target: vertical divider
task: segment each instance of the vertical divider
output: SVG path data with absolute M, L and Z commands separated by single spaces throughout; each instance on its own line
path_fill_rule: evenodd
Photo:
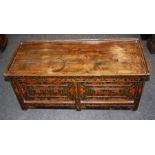
M 75 82 L 75 90 L 76 94 L 75 97 L 76 95 L 75 100 L 76 108 L 79 112 L 81 109 L 80 97 L 79 92 L 79 83 L 77 82 Z

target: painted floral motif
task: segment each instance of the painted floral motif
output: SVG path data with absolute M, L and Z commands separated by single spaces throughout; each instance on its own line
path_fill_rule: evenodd
M 120 96 L 120 99 L 131 100 L 135 100 L 135 102 L 138 102 L 139 94 L 141 93 L 142 89 L 138 91 L 143 84 L 143 79 L 137 78 L 124 78 L 100 77 L 14 77 L 13 80 L 20 88 L 20 95 L 23 95 L 26 100 L 33 101 L 49 101 L 48 104 L 42 104 L 45 106 L 51 106 L 50 101 L 55 101 L 56 104 L 52 103 L 53 106 L 69 106 L 73 107 L 76 106 L 77 109 L 86 108 L 85 104 L 81 103 L 81 100 L 88 100 L 89 95 L 90 99 L 97 100 L 104 100 L 108 99 L 109 100 L 116 99 L 116 97 Z M 90 106 L 94 107 L 98 107 L 100 105 L 96 103 L 92 103 L 94 104 L 90 104 Z M 36 103 L 30 104 L 30 103 L 26 105 L 28 106 L 29 105 L 34 106 L 39 104 Z M 72 106 L 70 103 L 71 100 L 74 104 L 74 106 Z M 101 104 L 100 104 L 102 106 L 106 106 Z

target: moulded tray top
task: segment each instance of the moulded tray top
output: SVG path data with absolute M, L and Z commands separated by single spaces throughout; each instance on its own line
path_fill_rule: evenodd
M 149 75 L 148 67 L 144 55 L 143 50 L 140 43 L 138 39 L 91 39 L 89 40 L 69 40 L 31 41 L 21 42 L 19 46 L 12 57 L 12 58 L 5 73 L 6 76 L 63 76 L 76 75 L 78 76 L 85 75 L 89 76 L 94 75 L 100 76 L 123 75 Z

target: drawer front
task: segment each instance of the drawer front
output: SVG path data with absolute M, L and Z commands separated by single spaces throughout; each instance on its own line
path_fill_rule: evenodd
M 136 85 L 133 83 L 127 83 L 106 82 L 81 82 L 80 84 L 79 82 L 79 87 L 80 93 L 81 103 L 88 105 L 92 105 L 111 104 L 115 105 L 120 104 L 133 104 L 136 93 Z

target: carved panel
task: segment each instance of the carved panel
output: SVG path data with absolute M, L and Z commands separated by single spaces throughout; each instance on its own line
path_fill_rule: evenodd
M 81 103 L 94 103 L 94 107 L 96 103 L 97 104 L 108 104 L 106 103 L 113 104 L 118 104 L 116 103 L 123 104 L 131 104 L 135 103 L 133 101 L 135 97 L 136 87 L 135 83 L 121 83 L 103 82 L 81 82 L 79 87 L 79 91 L 81 100 Z
M 72 91 L 72 84 L 67 83 L 65 84 L 66 83 L 58 85 L 53 84 L 43 85 L 37 84 L 39 85 L 22 85 L 22 87 L 24 91 L 24 96 L 26 100 L 39 100 L 37 99 L 42 100 L 64 100 L 66 101 L 71 99 L 73 98 L 72 94 L 73 95 L 71 91 Z
M 33 78 L 30 80 L 23 80 L 23 78 L 21 78 L 14 80 L 14 81 L 19 89 L 20 89 L 20 96 L 23 96 L 24 102 L 26 105 L 30 106 L 34 105 L 32 106 L 64 106 L 71 105 L 75 104 L 75 94 L 76 96 L 75 89 L 75 84 L 72 82 L 65 82 L 57 80 L 56 80 L 51 83 L 49 79 L 48 78 L 34 79 Z M 74 107 L 75 109 L 75 106 Z

